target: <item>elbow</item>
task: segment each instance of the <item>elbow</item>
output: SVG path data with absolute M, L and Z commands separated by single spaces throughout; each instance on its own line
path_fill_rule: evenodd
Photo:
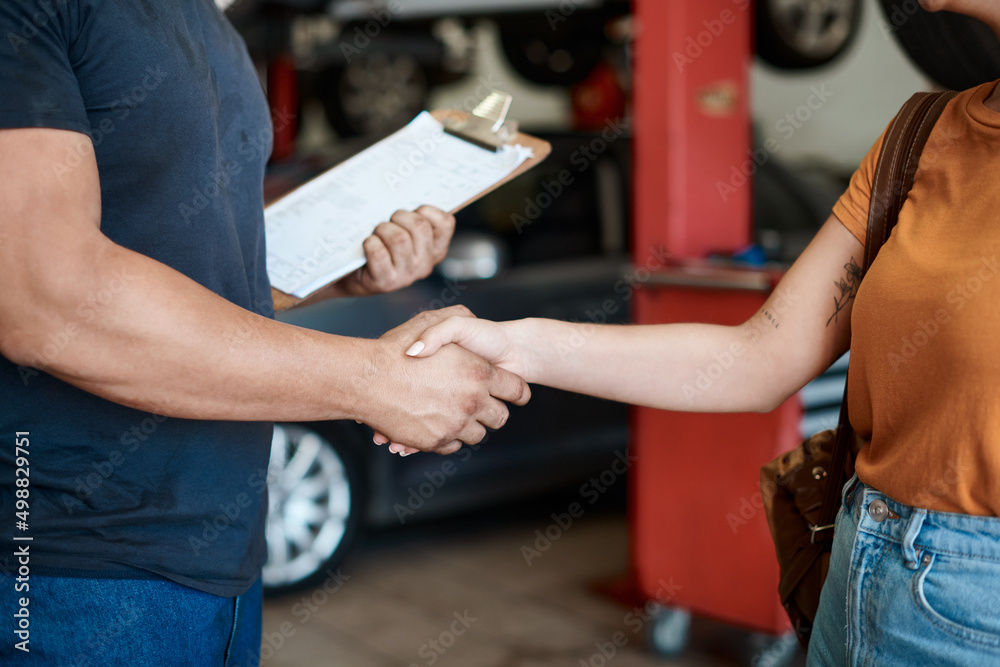
M 749 412 L 764 414 L 772 412 L 782 405 L 786 399 L 776 395 L 774 396 L 762 396 L 758 398 L 750 408 Z
M 772 412 L 781 406 L 798 389 L 789 390 L 787 351 L 774 343 L 774 336 L 767 336 L 768 330 L 755 317 L 737 327 L 738 342 L 745 363 L 744 376 L 746 383 L 740 393 L 740 411 L 763 414 Z
M 41 368 L 46 366 L 46 358 L 56 357 L 59 350 L 59 336 L 55 334 L 46 335 L 48 330 L 44 325 L 44 319 L 38 309 L 0 307 L 0 354 L 14 365 Z
M 0 354 L 15 365 L 39 368 L 54 368 L 67 362 L 69 357 L 79 359 L 79 340 L 85 338 L 100 310 L 110 303 L 105 294 L 109 297 L 121 290 L 114 281 L 121 271 L 110 253 L 119 249 L 98 231 L 87 234 L 73 236 L 61 246 L 72 244 L 72 248 L 42 249 L 24 242 L 17 247 L 16 260 L 10 263 L 5 289 L 0 294 Z
M 33 281 L 19 280 L 20 287 L 0 297 L 0 354 L 14 364 L 42 369 L 58 366 L 68 356 L 67 351 L 73 352 L 77 341 L 85 330 L 88 321 L 80 304 L 86 304 L 86 296 L 91 292 L 93 271 L 75 273 L 75 279 L 70 280 L 63 276 L 33 275 Z
M 31 303 L 32 296 L 25 297 L 26 291 L 16 284 L 0 297 L 0 354 L 13 364 L 20 366 L 31 366 L 36 364 L 41 341 L 45 338 L 37 324 L 39 314 L 37 306 Z
M 9 361 L 18 366 L 29 366 L 38 367 L 41 359 L 39 345 L 35 342 L 38 338 L 18 327 L 4 326 L 0 336 L 0 354 Z
M 764 414 L 769 413 L 777 409 L 783 405 L 788 401 L 796 397 L 800 388 L 796 387 L 791 389 L 776 386 L 773 390 L 770 388 L 759 396 L 749 411 Z

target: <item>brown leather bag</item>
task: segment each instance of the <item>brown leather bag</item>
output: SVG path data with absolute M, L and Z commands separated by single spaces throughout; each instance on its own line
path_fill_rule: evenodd
M 761 488 L 767 517 L 780 567 L 779 595 L 801 643 L 807 647 L 829 563 L 835 518 L 840 506 L 843 485 L 852 475 L 858 449 L 847 411 L 847 391 L 845 386 L 838 427 L 812 436 L 795 448 L 761 468 Z M 935 123 L 954 93 L 916 93 L 904 106 L 887 130 L 875 173 L 869 213 L 862 279 L 891 231 L 912 184 L 922 150 Z

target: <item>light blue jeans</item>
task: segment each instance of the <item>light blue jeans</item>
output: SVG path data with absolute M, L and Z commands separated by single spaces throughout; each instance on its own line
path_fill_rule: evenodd
M 50 577 L 30 574 L 28 593 L 15 592 L 15 576 L 0 575 L 0 665 L 50 665 L 58 667 L 110 667 L 114 666 L 171 667 L 187 666 L 258 667 L 261 642 L 261 584 L 259 579 L 247 592 L 236 598 L 219 597 L 164 580 L 128 580 Z M 14 615 L 22 609 L 18 598 L 29 595 L 28 614 L 29 652 L 18 650 L 14 645 L 22 640 L 14 633 L 20 622 Z
M 808 666 L 955 666 L 1000 665 L 1000 519 L 914 509 L 896 501 L 853 478 L 844 488 L 844 504 L 838 515 L 829 571 L 821 596 L 808 654 Z

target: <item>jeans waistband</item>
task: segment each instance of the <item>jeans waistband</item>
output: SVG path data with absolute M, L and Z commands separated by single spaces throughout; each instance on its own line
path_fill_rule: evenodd
M 855 479 L 845 486 L 845 509 L 853 512 L 859 530 L 901 544 L 905 552 L 924 551 L 957 555 L 1000 561 L 1000 518 L 933 511 L 908 506 Z

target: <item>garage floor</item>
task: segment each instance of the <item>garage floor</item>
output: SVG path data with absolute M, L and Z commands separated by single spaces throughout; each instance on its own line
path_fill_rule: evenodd
M 273 667 L 332 665 L 339 667 L 592 667 L 648 667 L 708 665 L 776 665 L 765 645 L 741 632 L 696 619 L 691 632 L 691 645 L 683 657 L 667 661 L 647 653 L 643 647 L 647 624 L 632 610 L 593 592 L 591 582 L 623 573 L 626 568 L 627 528 L 623 511 L 594 509 L 572 525 L 528 566 L 521 546 L 534 544 L 537 531 L 550 525 L 550 502 L 531 507 L 483 514 L 383 532 L 370 537 L 338 573 L 333 572 L 326 587 L 265 602 L 262 665 Z

